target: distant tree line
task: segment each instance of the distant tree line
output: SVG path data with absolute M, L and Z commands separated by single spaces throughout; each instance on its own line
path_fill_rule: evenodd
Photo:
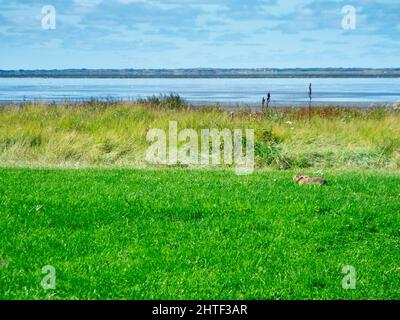
M 0 77 L 40 77 L 73 78 L 84 77 L 91 78 L 280 78 L 293 77 L 297 78 L 308 77 L 334 77 L 338 78 L 355 77 L 400 77 L 400 68 L 383 69 L 345 68 L 297 68 L 281 69 L 265 68 L 243 69 L 222 69 L 200 68 L 195 68 L 191 69 L 91 69 L 37 70 L 0 70 Z

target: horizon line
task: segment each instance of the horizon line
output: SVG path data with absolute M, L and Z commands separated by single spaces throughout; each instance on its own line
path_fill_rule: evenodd
M 24 69 L 25 68 L 17 69 L 0 69 L 1 72 L 7 72 L 30 71 L 69 71 L 73 70 L 78 71 L 84 70 L 91 71 L 103 71 L 115 70 L 120 71 L 124 70 L 141 71 L 149 71 L 158 70 L 173 71 L 180 70 L 178 71 L 191 70 L 248 70 L 267 71 L 276 70 L 280 71 L 291 70 L 400 70 L 400 66 L 398 67 L 249 67 L 245 68 L 241 67 L 195 67 L 173 68 L 134 68 L 130 67 L 120 68 L 88 68 L 84 67 L 58 68 L 46 68 Z

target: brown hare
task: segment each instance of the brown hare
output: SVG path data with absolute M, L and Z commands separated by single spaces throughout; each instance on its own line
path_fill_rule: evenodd
M 317 177 L 309 177 L 298 174 L 293 177 L 293 179 L 294 181 L 301 185 L 308 184 L 312 184 L 325 185 L 328 183 L 325 179 Z

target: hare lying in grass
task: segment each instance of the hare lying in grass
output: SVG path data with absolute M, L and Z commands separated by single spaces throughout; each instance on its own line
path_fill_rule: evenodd
M 293 179 L 294 181 L 301 185 L 308 184 L 314 184 L 325 185 L 328 183 L 325 179 L 317 177 L 309 177 L 298 174 L 293 177 Z

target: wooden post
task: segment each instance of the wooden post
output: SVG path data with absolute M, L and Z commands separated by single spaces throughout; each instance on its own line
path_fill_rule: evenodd
M 311 124 L 311 119 L 312 103 L 312 83 L 310 83 L 309 88 L 309 121 Z
M 265 97 L 263 97 L 262 100 L 262 113 L 265 113 Z

